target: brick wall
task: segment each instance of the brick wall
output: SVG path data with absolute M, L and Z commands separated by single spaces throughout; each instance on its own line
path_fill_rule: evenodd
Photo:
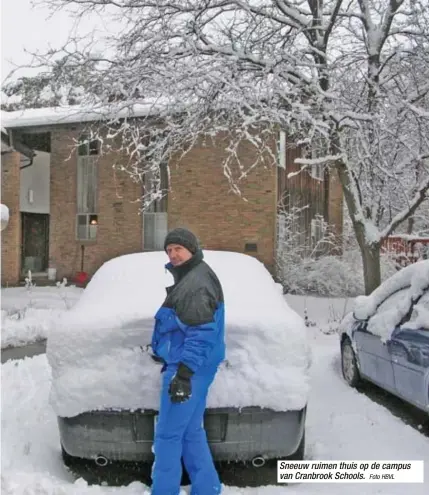
M 258 250 L 254 255 L 272 269 L 274 264 L 274 249 L 276 210 L 276 170 L 272 167 L 255 169 L 240 185 L 243 197 L 239 197 L 231 192 L 220 165 L 225 155 L 220 141 L 218 148 L 195 147 L 182 162 L 176 165 L 171 164 L 171 191 L 168 201 L 168 227 L 185 226 L 194 231 L 200 239 L 204 248 L 244 252 L 244 243 L 256 243 Z M 105 261 L 119 255 L 142 251 L 142 219 L 138 212 L 141 186 L 132 182 L 128 175 L 115 172 L 112 167 L 113 161 L 127 158 L 107 155 L 100 157 L 99 168 L 98 229 L 96 242 L 85 242 L 84 271 L 92 274 Z M 81 269 L 81 242 L 75 240 L 76 220 L 76 174 L 77 158 L 73 146 L 80 133 L 79 128 L 68 126 L 53 131 L 51 137 L 51 176 L 50 258 L 57 268 L 58 277 L 71 276 Z M 248 165 L 255 156 L 251 145 L 243 145 L 240 151 L 241 160 Z
M 115 171 L 112 166 L 116 157 L 112 155 L 103 155 L 99 157 L 98 180 L 98 228 L 96 241 L 76 241 L 76 218 L 77 156 L 74 147 L 74 139 L 78 139 L 80 131 L 75 125 L 54 129 L 51 135 L 51 166 L 50 185 L 51 189 L 50 220 L 50 258 L 57 268 L 57 277 L 71 277 L 81 269 L 81 246 L 85 245 L 84 260 L 84 271 L 92 274 L 106 261 L 119 255 L 141 251 L 142 241 L 142 220 L 139 214 L 139 199 L 141 195 L 141 186 L 131 181 L 128 176 Z
M 204 248 L 245 252 L 245 243 L 257 244 L 257 253 L 247 252 L 263 262 L 270 270 L 274 269 L 277 196 L 277 169 L 270 165 L 264 167 L 260 165 L 249 173 L 248 177 L 240 181 L 241 198 L 233 193 L 220 165 L 226 156 L 225 144 L 219 136 L 216 146 L 197 146 L 178 164 L 170 163 L 171 177 L 171 190 L 168 202 L 168 227 L 185 226 L 194 231 L 200 239 Z M 50 213 L 50 233 L 49 248 L 51 264 L 57 267 L 57 277 L 73 277 L 81 268 L 81 245 L 85 245 L 84 270 L 92 274 L 106 261 L 118 255 L 142 251 L 142 218 L 139 213 L 141 185 L 133 182 L 128 175 L 114 170 L 112 166 L 114 161 L 127 160 L 126 156 L 101 155 L 99 159 L 98 229 L 96 241 L 76 241 L 76 213 L 77 159 L 75 145 L 81 130 L 77 125 L 53 128 L 51 133 Z M 19 209 L 19 153 L 3 156 L 2 177 L 2 198 L 11 210 L 11 225 L 3 232 L 2 253 L 2 282 L 16 283 L 19 277 L 21 231 Z M 329 221 L 342 226 L 342 191 L 337 177 L 332 180 L 330 187 Z M 245 168 L 254 161 L 254 149 L 249 143 L 243 143 L 237 152 Z M 236 178 L 239 170 L 236 164 L 232 173 Z
M 5 230 L 1 231 L 1 282 L 3 286 L 9 284 L 14 285 L 18 283 L 20 274 L 21 254 L 21 221 L 19 203 L 20 177 L 20 155 L 17 151 L 1 155 L 1 202 L 9 208 L 9 223 Z
M 257 253 L 246 253 L 255 256 L 272 271 L 274 267 L 274 260 L 276 217 L 276 195 L 277 183 L 276 168 L 271 166 L 259 166 L 252 170 L 247 178 L 240 182 L 241 198 L 232 192 L 222 169 L 221 164 L 226 155 L 224 142 L 219 138 L 216 147 L 196 147 L 176 166 L 170 164 L 171 172 L 171 191 L 168 203 L 168 223 L 169 229 L 180 226 L 186 226 L 196 233 L 205 249 L 211 249 L 244 252 L 246 243 L 257 243 Z M 254 148 L 249 144 L 242 144 L 239 150 L 240 161 L 247 167 L 254 161 Z M 233 171 L 237 177 L 238 166 Z

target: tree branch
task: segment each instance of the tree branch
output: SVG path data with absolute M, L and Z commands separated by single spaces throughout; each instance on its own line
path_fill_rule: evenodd
M 415 195 L 410 202 L 407 209 L 403 210 L 394 217 L 390 223 L 381 233 L 381 237 L 385 238 L 393 232 L 394 232 L 396 228 L 408 218 L 411 217 L 422 203 L 424 201 L 428 198 L 429 184 L 429 176 L 421 183 Z

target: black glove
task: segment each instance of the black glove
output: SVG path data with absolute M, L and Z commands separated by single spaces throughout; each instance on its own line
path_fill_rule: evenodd
M 179 365 L 176 373 L 170 382 L 169 391 L 170 398 L 172 403 L 181 403 L 186 401 L 190 398 L 192 394 L 191 379 L 192 375 L 194 374 L 192 370 L 183 363 L 179 363 Z
M 164 359 L 160 357 L 155 354 L 151 354 L 150 356 L 154 362 L 155 361 L 158 364 L 165 364 L 165 360 Z
M 165 365 L 165 360 L 161 357 L 160 357 L 153 352 L 150 352 L 151 346 L 150 344 L 145 346 L 140 346 L 140 350 L 141 348 L 142 352 L 149 353 L 152 360 L 157 363 Z

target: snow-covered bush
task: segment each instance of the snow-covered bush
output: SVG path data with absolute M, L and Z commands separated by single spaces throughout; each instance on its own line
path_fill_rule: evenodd
M 363 293 L 363 278 L 361 273 L 355 271 L 352 264 L 349 264 L 339 256 L 323 256 L 319 258 L 306 257 L 300 260 L 283 274 L 283 281 L 285 289 L 289 292 L 296 293 L 314 293 L 326 296 L 351 296 Z
M 364 286 L 363 267 L 361 254 L 352 230 L 346 220 L 342 237 L 335 237 L 329 229 L 325 229 L 325 234 L 318 240 L 317 245 L 312 246 L 311 240 L 300 231 L 297 227 L 302 209 L 296 208 L 288 212 L 282 211 L 279 223 L 281 227 L 278 233 L 277 260 L 277 275 L 284 288 L 284 292 L 296 294 L 317 294 L 323 296 L 340 297 L 354 297 L 365 293 Z M 381 260 L 382 281 L 395 272 L 395 263 L 389 255 L 382 255 Z M 335 246 L 341 246 L 342 254 L 335 255 L 323 253 Z
M 62 282 L 57 281 L 56 283 L 56 287 L 58 288 L 60 297 L 63 301 L 65 305 L 66 309 L 69 309 L 73 306 L 73 302 L 69 300 L 66 288 L 67 288 L 68 280 L 64 277 L 62 281 Z

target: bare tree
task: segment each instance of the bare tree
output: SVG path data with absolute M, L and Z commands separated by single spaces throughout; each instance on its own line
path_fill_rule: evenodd
M 56 64 L 56 75 L 67 85 L 81 86 L 82 103 L 93 105 L 108 105 L 113 114 L 125 106 L 144 103 L 148 109 L 146 118 L 107 125 L 111 137 L 121 136 L 121 144 L 131 153 L 130 174 L 141 175 L 147 167 L 155 169 L 173 155 L 185 153 L 200 139 L 220 135 L 226 136 L 229 154 L 222 166 L 235 191 L 240 193 L 240 181 L 249 171 L 240 162 L 237 150 L 241 140 L 251 141 L 255 148 L 254 167 L 260 165 L 267 150 L 275 161 L 272 140 L 282 128 L 294 143 L 307 143 L 317 151 L 317 157 L 297 159 L 303 171 L 316 162 L 338 174 L 363 260 L 365 288 L 367 294 L 380 284 L 380 247 L 383 239 L 416 213 L 419 206 L 427 197 L 429 186 L 429 5 L 426 0 L 215 0 L 45 0 L 54 8 L 72 7 L 80 18 L 96 12 L 116 20 L 122 29 L 107 37 L 104 53 L 95 52 L 88 43 L 83 48 L 74 43 L 38 58 L 43 65 Z M 239 175 L 232 173 L 232 164 L 238 165 Z

